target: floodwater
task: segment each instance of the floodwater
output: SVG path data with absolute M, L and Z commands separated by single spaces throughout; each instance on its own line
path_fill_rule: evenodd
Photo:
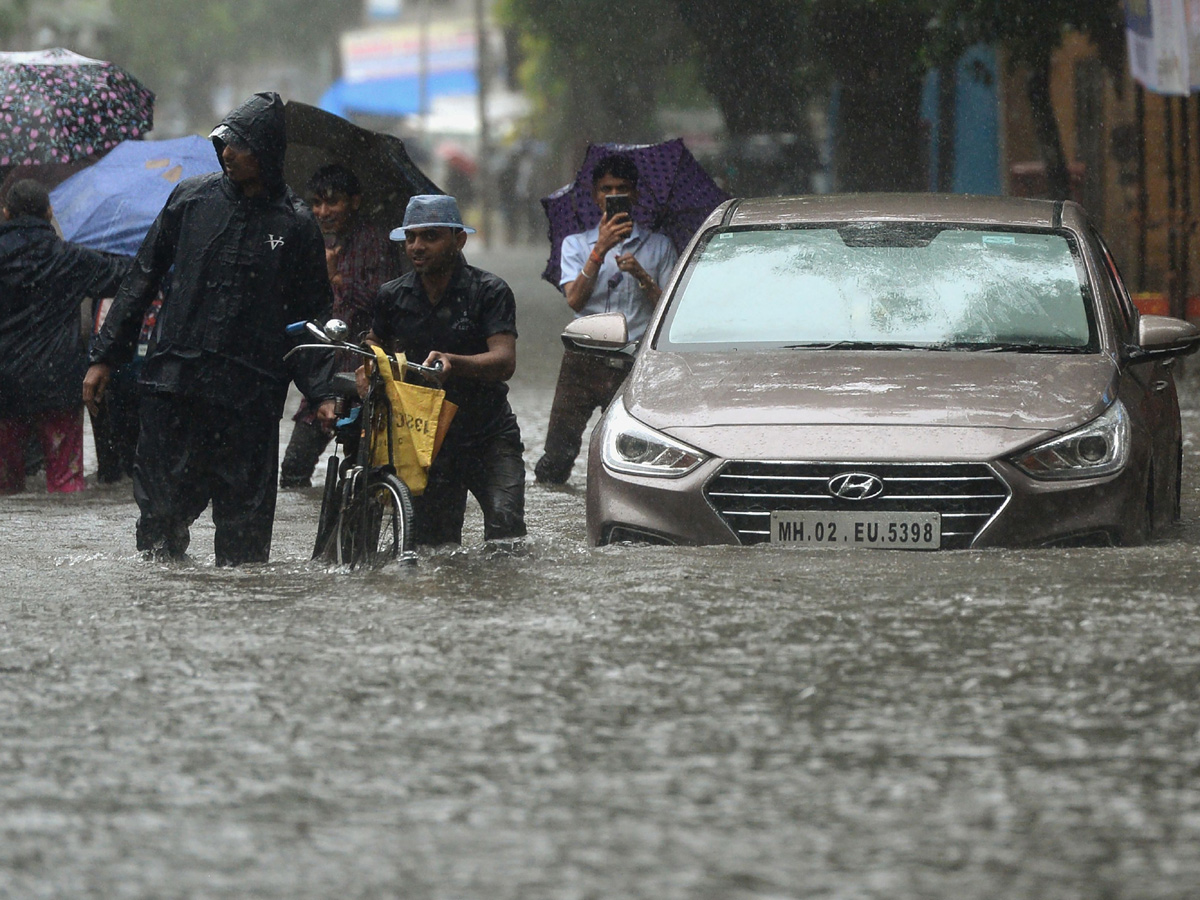
M 529 553 L 489 555 L 472 514 L 465 548 L 425 555 L 416 567 L 350 574 L 308 562 L 320 490 L 282 493 L 271 564 L 232 570 L 214 568 L 208 515 L 195 527 L 190 563 L 160 566 L 136 556 L 128 484 L 58 499 L 34 490 L 0 504 L 0 898 L 387 898 L 521 900 L 866 898 L 923 900 L 1191 898 L 1200 895 L 1200 561 L 1200 402 L 1187 393 L 1184 525 L 1145 548 L 919 554 L 727 548 L 586 547 L 582 469 L 560 490 L 528 485 Z M 471 255 L 513 282 L 521 301 L 520 373 L 512 392 L 533 467 L 544 433 L 566 305 L 535 278 L 542 260 L 525 250 Z

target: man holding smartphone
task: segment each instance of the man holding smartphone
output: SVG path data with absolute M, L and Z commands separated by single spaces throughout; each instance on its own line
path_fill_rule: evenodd
M 561 288 L 576 317 L 607 312 L 623 312 L 631 341 L 641 340 L 665 282 L 677 259 L 677 252 L 667 236 L 643 229 L 631 217 L 637 198 L 638 169 L 630 155 L 614 153 L 602 158 L 592 169 L 593 198 L 603 214 L 597 227 L 565 237 L 561 248 Z M 534 468 L 538 483 L 565 484 L 581 446 L 583 432 L 594 409 L 606 407 L 622 383 L 626 370 L 612 367 L 608 360 L 571 350 L 565 350 L 551 411 L 544 453 Z

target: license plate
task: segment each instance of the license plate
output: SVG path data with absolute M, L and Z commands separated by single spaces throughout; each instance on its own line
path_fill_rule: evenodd
M 935 549 L 940 548 L 940 514 L 935 512 L 824 512 L 774 511 L 771 517 L 771 542 L 775 544 L 847 548 Z

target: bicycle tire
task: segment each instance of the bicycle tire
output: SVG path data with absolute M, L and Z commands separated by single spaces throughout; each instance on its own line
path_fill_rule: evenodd
M 352 511 L 357 509 L 358 486 L 363 481 L 363 469 L 351 467 L 340 481 L 338 490 L 340 497 L 336 524 L 330 538 L 331 548 L 329 555 L 336 564 L 343 565 L 352 565 L 355 557 L 356 520 Z
M 322 500 L 313 552 L 311 558 L 315 560 L 328 554 L 330 537 L 335 528 L 340 507 L 339 498 L 339 459 L 335 456 L 329 457 Z
M 365 487 L 355 492 L 343 509 L 339 522 L 339 547 L 343 555 L 342 562 L 348 562 L 351 568 L 366 567 L 377 568 L 397 559 L 409 557 L 412 551 L 412 532 L 413 508 L 410 490 L 399 478 L 387 473 L 378 473 L 365 476 Z

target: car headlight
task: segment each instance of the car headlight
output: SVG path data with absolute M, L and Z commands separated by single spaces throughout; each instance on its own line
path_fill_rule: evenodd
M 617 398 L 605 419 L 602 443 L 602 462 L 610 470 L 640 476 L 679 477 L 693 470 L 707 458 L 706 454 L 648 427 L 628 414 L 621 399 Z
M 1131 440 L 1129 417 L 1122 403 L 1117 400 L 1100 416 L 1081 428 L 1046 442 L 1014 458 L 1013 463 L 1033 477 L 1041 479 L 1070 479 L 1103 476 L 1119 471 L 1127 462 Z

